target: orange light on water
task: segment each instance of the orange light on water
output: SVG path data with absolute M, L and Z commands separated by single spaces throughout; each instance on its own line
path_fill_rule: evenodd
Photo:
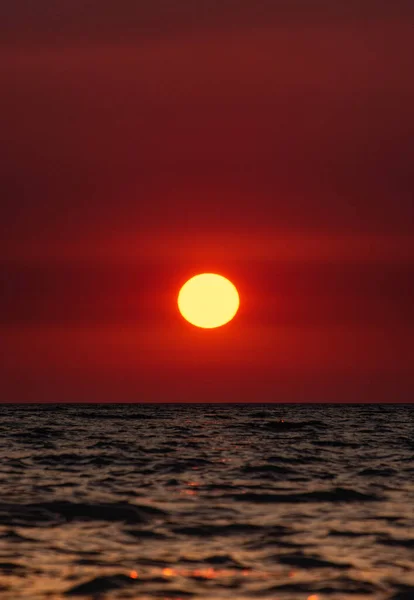
M 171 577 L 175 576 L 175 571 L 173 569 L 169 568 L 164 568 L 162 571 L 163 576 L 167 577 Z
M 207 578 L 211 579 L 216 577 L 216 573 L 214 569 L 212 568 L 208 568 L 210 569 L 206 569 L 204 574 L 205 578 Z
M 319 600 L 319 595 L 315 594 L 308 596 L 307 600 Z
M 208 569 L 195 569 L 193 572 L 193 576 L 196 577 L 207 579 L 212 579 L 216 577 L 218 573 L 216 573 L 215 569 L 211 568 L 206 568 Z
M 134 570 L 132 570 L 129 574 L 130 578 L 135 579 L 139 578 L 138 577 L 138 572 Z
M 185 490 L 181 490 L 181 493 L 182 495 L 195 496 L 197 495 L 197 492 L 195 490 L 191 489 L 187 489 Z

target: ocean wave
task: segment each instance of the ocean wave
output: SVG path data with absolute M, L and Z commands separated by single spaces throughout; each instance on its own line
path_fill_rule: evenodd
M 1 598 L 5 600 L 58 600 L 73 596 L 111 600 L 196 597 L 204 600 L 257 599 L 306 600 L 316 594 L 321 600 L 361 598 L 368 600 L 413 600 L 414 536 L 413 497 L 412 407 L 341 406 L 271 405 L 169 405 L 100 405 L 28 406 L 6 406 L 0 415 L 0 492 Z
M 125 502 L 113 503 L 77 503 L 61 500 L 62 501 L 45 502 L 27 505 L 7 504 L 0 504 L 0 524 L 25 525 L 30 525 L 36 523 L 55 522 L 58 518 L 66 521 L 83 520 L 118 522 L 123 522 L 129 524 L 136 524 L 147 523 L 151 518 L 164 517 L 165 512 L 157 508 L 141 505 L 136 505 Z

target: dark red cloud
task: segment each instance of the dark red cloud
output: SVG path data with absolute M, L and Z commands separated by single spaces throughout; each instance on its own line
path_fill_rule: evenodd
M 137 2 L 133 0 L 124 0 L 116 5 L 108 0 L 61 0 L 54 2 L 47 0 L 16 0 L 9 3 L 3 3 L 0 8 L 0 20 L 4 29 L 2 39 L 4 43 L 25 46 L 36 44 L 43 45 L 72 43 L 121 42 L 148 37 L 152 39 L 169 36 L 179 36 L 189 32 L 199 33 L 205 30 L 236 32 L 241 29 L 267 26 L 280 27 L 304 25 L 339 25 L 357 23 L 367 24 L 377 21 L 401 21 L 414 16 L 411 0 L 396 0 L 391 3 L 386 0 L 349 0 L 345 3 L 329 0 L 262 0 L 258 3 L 247 0 L 226 0 L 195 3 L 189 0 L 174 3 L 167 0 L 153 0 L 149 2 Z

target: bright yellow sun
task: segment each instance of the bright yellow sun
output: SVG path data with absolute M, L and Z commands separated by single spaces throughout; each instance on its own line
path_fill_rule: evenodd
M 219 327 L 229 322 L 236 314 L 240 305 L 239 295 L 235 286 L 227 279 L 221 275 L 210 273 L 203 273 L 193 277 L 186 282 L 181 289 L 178 296 L 178 307 L 181 314 L 187 321 L 196 326 L 202 328 L 214 328 Z

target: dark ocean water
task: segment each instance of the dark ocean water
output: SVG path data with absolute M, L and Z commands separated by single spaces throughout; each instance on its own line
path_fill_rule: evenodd
M 257 599 L 414 599 L 414 405 L 31 405 L 21 406 L 1 405 L 0 410 L 0 598 L 5 599 L 56 599 L 78 597 L 114 599 Z

